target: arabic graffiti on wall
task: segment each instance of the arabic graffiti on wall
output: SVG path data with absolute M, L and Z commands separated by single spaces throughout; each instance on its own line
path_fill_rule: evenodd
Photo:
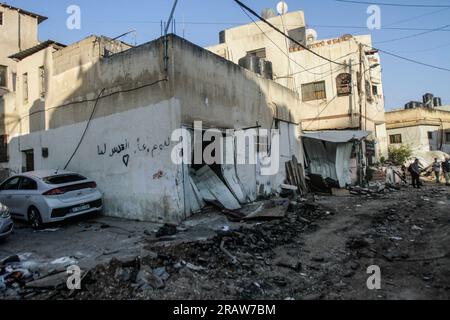
M 131 155 L 142 155 L 150 156 L 153 158 L 159 154 L 166 149 L 170 147 L 171 143 L 170 137 L 161 143 L 151 144 L 144 143 L 141 138 L 137 138 L 134 143 L 130 143 L 128 139 L 125 139 L 116 144 L 108 145 L 107 143 L 103 143 L 97 146 L 97 154 L 100 156 L 107 156 L 111 158 L 115 158 L 117 157 L 121 158 L 122 162 L 125 167 L 129 166 L 131 158 Z

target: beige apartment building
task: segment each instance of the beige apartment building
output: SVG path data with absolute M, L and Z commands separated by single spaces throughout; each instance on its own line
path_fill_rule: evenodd
M 419 108 L 395 110 L 386 113 L 386 119 L 390 145 L 399 146 L 403 144 L 408 144 L 414 151 L 432 151 L 439 150 L 450 154 L 450 106 L 442 106 L 434 108 Z
M 267 20 L 289 36 L 330 61 L 317 56 L 293 42 L 263 22 L 257 22 L 225 30 L 220 35 L 220 44 L 206 48 L 224 58 L 251 69 L 271 78 L 275 81 L 297 93 L 301 101 L 300 106 L 292 112 L 304 131 L 335 130 L 366 130 L 371 132 L 372 139 L 375 143 L 376 156 L 385 155 L 387 151 L 387 140 L 384 113 L 384 101 L 380 59 L 379 54 L 371 48 L 371 39 L 370 35 L 362 36 L 344 35 L 340 38 L 319 40 L 313 30 L 307 29 L 304 12 L 298 11 L 270 18 Z M 251 56 L 270 62 L 268 68 L 263 61 L 258 63 L 265 69 L 270 69 L 269 72 L 262 70 Z

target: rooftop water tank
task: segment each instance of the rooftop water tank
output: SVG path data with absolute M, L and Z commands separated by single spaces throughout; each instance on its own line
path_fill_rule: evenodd
M 423 102 L 425 107 L 432 107 L 433 105 L 433 101 L 434 95 L 430 93 L 427 93 L 423 95 Z
M 264 59 L 260 59 L 260 75 L 266 79 L 274 80 L 273 79 L 273 67 L 272 62 L 268 61 Z
M 433 100 L 433 107 L 438 107 L 442 106 L 442 101 L 440 97 L 434 97 Z
M 246 55 L 245 57 L 241 58 L 238 62 L 239 66 L 240 66 L 255 73 L 259 74 L 261 73 L 260 62 L 261 58 L 260 58 L 255 55 Z

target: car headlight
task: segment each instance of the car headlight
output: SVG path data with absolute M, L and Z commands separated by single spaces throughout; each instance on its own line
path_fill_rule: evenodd
M 5 207 L 1 207 L 0 210 L 0 218 L 1 218 L 5 219 L 10 218 L 10 214 L 9 209 Z

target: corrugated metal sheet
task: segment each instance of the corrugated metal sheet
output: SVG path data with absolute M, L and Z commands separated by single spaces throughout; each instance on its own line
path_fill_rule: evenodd
M 212 170 L 209 166 L 204 166 L 193 175 L 192 177 L 203 199 L 206 201 L 214 202 L 215 201 L 219 202 L 223 207 L 229 210 L 236 210 L 241 208 L 241 207 L 238 201 L 227 187 L 217 175 Z
M 349 130 L 345 131 L 339 131 L 330 131 L 310 132 L 302 134 L 302 138 L 307 138 L 335 143 L 344 143 L 354 141 L 354 140 L 358 141 L 362 140 L 367 137 L 372 133 L 368 131 L 353 131 Z

